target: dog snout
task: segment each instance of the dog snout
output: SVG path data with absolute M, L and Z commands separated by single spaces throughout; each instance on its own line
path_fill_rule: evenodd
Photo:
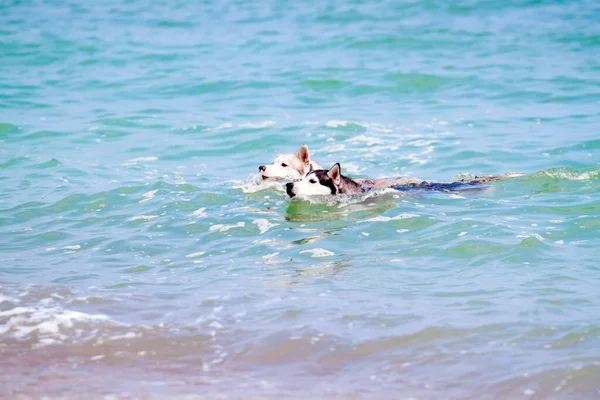
M 261 172 L 265 172 L 266 170 L 266 166 L 262 165 L 258 167 L 260 173 Z
M 294 183 L 292 182 L 290 182 L 286 184 L 286 193 L 287 193 L 289 197 L 293 197 L 296 195 L 293 192 Z

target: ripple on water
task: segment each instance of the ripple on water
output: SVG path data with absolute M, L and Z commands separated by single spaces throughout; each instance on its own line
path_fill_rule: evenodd
M 3 2 L 2 79 L 0 83 L 0 279 L 0 382 L 0 388 L 11 398 L 79 398 L 83 392 L 106 398 L 308 398 L 312 399 L 471 398 L 597 398 L 600 355 L 598 278 L 599 180 L 597 25 L 599 10 L 589 2 L 351 2 L 303 3 L 204 2 L 200 13 L 192 2 L 115 2 Z M 345 174 L 356 178 L 415 177 L 438 182 L 516 170 L 524 174 L 487 186 L 493 190 L 453 193 L 374 191 L 365 195 L 288 200 L 282 181 L 264 181 L 254 173 L 278 154 L 294 151 L 305 142 L 323 167 L 340 161 Z

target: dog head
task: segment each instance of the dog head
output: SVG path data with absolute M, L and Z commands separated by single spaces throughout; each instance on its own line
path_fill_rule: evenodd
M 292 198 L 298 195 L 302 196 L 319 195 L 334 195 L 338 193 L 341 180 L 341 167 L 339 163 L 335 163 L 329 170 L 312 170 L 298 182 L 291 182 L 286 184 L 286 193 Z
M 262 165 L 258 167 L 263 179 L 274 178 L 285 178 L 294 180 L 298 180 L 305 176 L 310 171 L 311 164 L 310 154 L 307 145 L 302 145 L 296 154 L 287 154 L 279 155 L 271 165 Z

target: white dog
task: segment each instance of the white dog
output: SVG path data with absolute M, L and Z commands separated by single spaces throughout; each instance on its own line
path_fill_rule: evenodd
M 263 179 L 275 178 L 295 180 L 300 180 L 312 169 L 317 170 L 322 168 L 317 161 L 311 160 L 309 151 L 307 145 L 302 145 L 296 154 L 284 154 L 277 156 L 274 162 L 269 165 L 262 165 L 258 167 Z

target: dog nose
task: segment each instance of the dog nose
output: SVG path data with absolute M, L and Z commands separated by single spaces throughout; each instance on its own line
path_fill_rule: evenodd
M 262 165 L 258 167 L 259 171 L 260 172 L 264 172 L 266 169 L 267 168 L 263 165 Z
M 295 195 L 292 190 L 294 185 L 293 181 L 288 183 L 286 183 L 286 192 L 290 197 L 294 197 Z

